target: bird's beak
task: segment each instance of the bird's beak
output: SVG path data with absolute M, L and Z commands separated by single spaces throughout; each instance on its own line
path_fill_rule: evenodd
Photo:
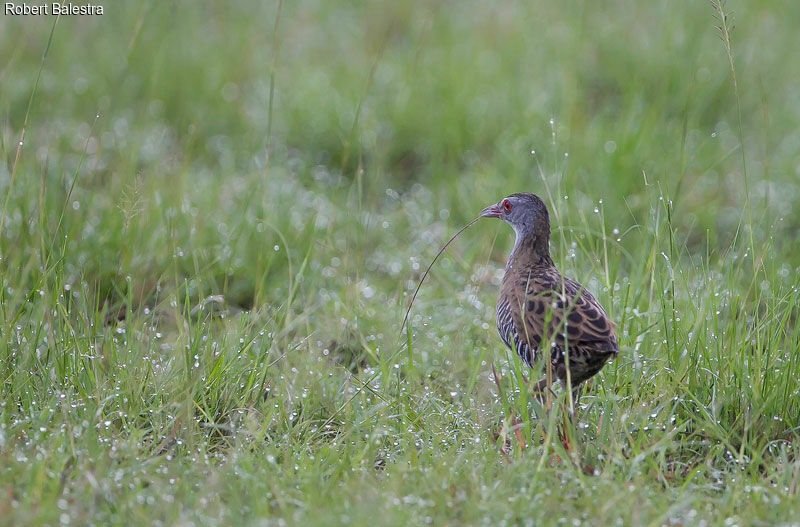
M 502 210 L 499 204 L 495 204 L 490 206 L 483 209 L 479 215 L 479 217 L 493 218 L 497 218 L 501 217 Z

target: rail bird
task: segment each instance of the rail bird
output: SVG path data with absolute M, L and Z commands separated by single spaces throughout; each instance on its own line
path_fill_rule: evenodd
M 550 363 L 544 368 L 549 375 L 533 386 L 539 400 L 554 378 L 566 387 L 571 385 L 575 404 L 579 397 L 582 384 L 601 370 L 606 363 L 617 356 L 618 343 L 614 330 L 614 325 L 603 308 L 590 292 L 577 282 L 562 275 L 555 266 L 549 251 L 550 229 L 549 213 L 544 203 L 537 195 L 517 192 L 482 210 L 480 217 L 501 218 L 515 230 L 516 238 L 500 288 L 496 312 L 497 329 L 503 342 L 511 349 L 531 368 L 550 347 L 549 357 Z

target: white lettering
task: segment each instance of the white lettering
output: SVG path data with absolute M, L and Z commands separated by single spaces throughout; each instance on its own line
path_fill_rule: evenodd
M 62 15 L 66 16 L 73 15 L 103 15 L 103 6 L 91 4 L 87 4 L 81 5 L 69 3 L 64 4 L 53 2 L 51 5 L 53 15 Z
M 26 15 L 49 15 L 49 9 L 47 4 L 39 5 L 30 5 L 25 3 L 21 4 L 15 4 L 7 1 L 4 5 L 4 14 L 7 15 L 19 16 Z

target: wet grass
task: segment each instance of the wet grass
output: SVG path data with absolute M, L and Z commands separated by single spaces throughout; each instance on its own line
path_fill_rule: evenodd
M 409 524 L 788 525 L 796 522 L 800 465 L 800 289 L 798 153 L 800 133 L 798 6 L 793 3 L 670 3 L 510 2 L 502 5 L 382 2 L 346 5 L 302 1 L 278 3 L 199 7 L 184 2 L 108 5 L 102 18 L 61 18 L 45 55 L 54 19 L 0 17 L 0 141 L 3 214 L 0 259 L 0 520 L 9 525 L 119 525 L 134 519 L 153 524 Z M 586 390 L 575 422 L 566 422 L 563 399 L 545 413 L 527 394 L 519 362 L 502 347 L 494 328 L 494 301 L 513 233 L 499 222 L 481 221 L 460 236 L 435 266 L 410 313 L 411 335 L 398 334 L 405 308 L 422 272 L 446 239 L 488 204 L 519 190 L 542 195 L 551 210 L 554 260 L 563 271 L 592 289 L 618 324 L 621 353 Z

